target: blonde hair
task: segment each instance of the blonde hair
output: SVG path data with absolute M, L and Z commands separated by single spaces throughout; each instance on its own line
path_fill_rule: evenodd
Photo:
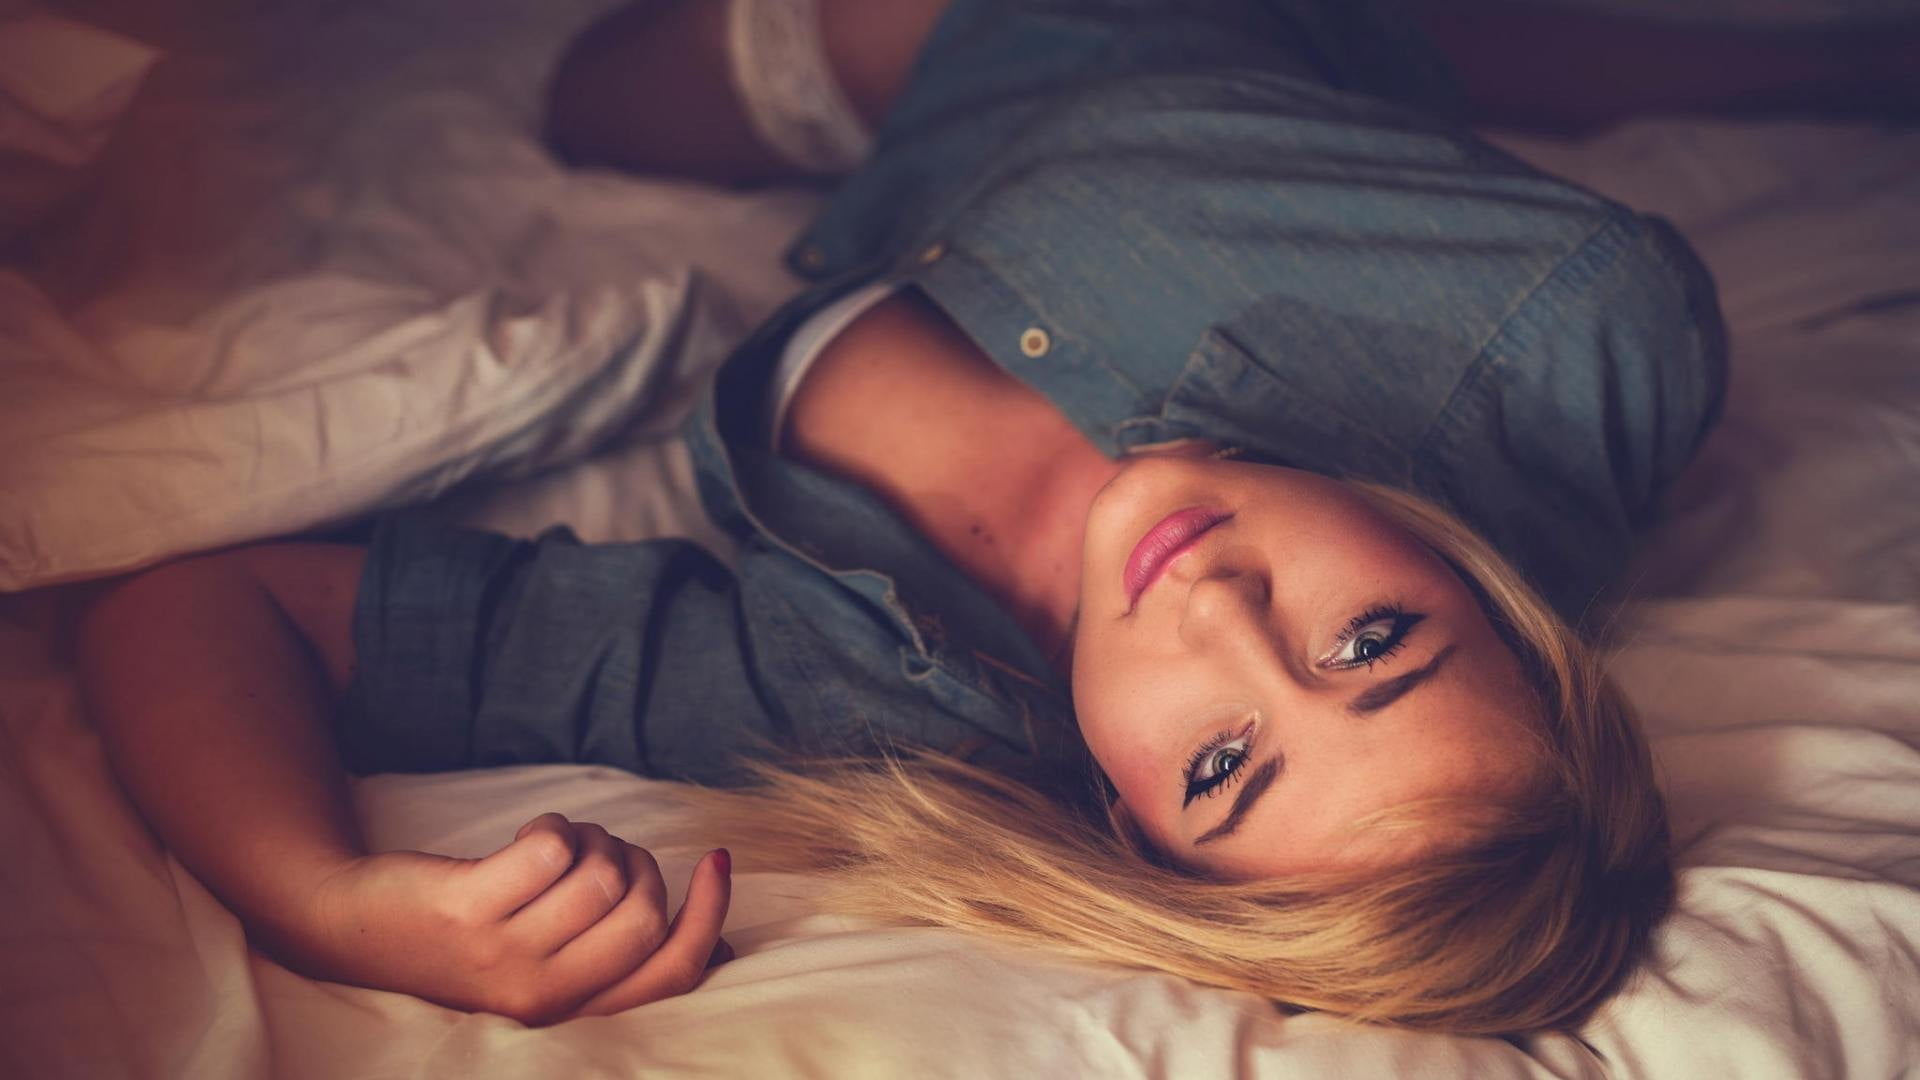
M 1254 882 L 1211 881 L 1174 867 L 1118 821 L 1005 776 L 932 751 L 911 749 L 876 757 L 755 763 L 756 787 L 692 793 L 705 835 L 724 836 L 755 869 L 825 872 L 827 904 L 841 911 L 955 927 L 1075 957 L 1169 972 L 1200 983 L 1261 994 L 1282 1006 L 1447 1032 L 1498 1034 L 1570 1026 L 1588 1016 L 1627 976 L 1674 895 L 1666 819 L 1648 751 L 1622 696 L 1604 677 L 1596 654 L 1487 543 L 1446 512 L 1418 497 L 1384 487 L 1354 484 L 1364 499 L 1444 557 L 1478 595 L 1489 617 L 1520 660 L 1536 692 L 1541 779 L 1522 797 L 1490 810 L 1471 839 L 1386 868 L 1305 874 Z M 1397 807 L 1374 824 L 1400 829 L 1435 820 L 1434 806 Z

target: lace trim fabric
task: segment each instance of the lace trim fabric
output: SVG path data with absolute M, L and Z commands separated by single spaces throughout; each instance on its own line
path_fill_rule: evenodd
M 729 0 L 728 41 L 731 75 L 753 129 L 767 147 L 793 165 L 811 173 L 845 173 L 858 165 L 868 154 L 874 138 L 840 88 L 825 53 L 820 28 L 817 0 Z

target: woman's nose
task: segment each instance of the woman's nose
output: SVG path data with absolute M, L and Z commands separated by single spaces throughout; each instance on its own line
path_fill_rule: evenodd
M 1189 592 L 1180 628 L 1182 637 L 1188 644 L 1198 647 L 1214 647 L 1225 641 L 1236 641 L 1260 647 L 1266 635 L 1272 585 L 1265 574 L 1246 567 L 1217 566 L 1195 581 Z

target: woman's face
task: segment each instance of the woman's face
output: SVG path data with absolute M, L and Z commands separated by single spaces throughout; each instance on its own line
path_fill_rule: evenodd
M 1529 780 L 1529 699 L 1516 658 L 1498 637 L 1466 585 L 1432 552 L 1338 481 L 1293 469 L 1180 457 L 1132 459 L 1095 499 L 1088 518 L 1071 681 L 1082 735 L 1119 794 L 1121 809 L 1162 853 L 1202 872 L 1241 879 L 1391 861 L 1425 838 L 1349 828 L 1367 813 L 1410 800 L 1438 796 L 1511 797 Z

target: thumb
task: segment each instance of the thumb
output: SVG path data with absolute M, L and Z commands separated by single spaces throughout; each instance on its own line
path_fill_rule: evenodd
M 686 952 L 689 959 L 698 960 L 701 969 L 719 942 L 722 928 L 730 905 L 731 889 L 731 855 L 723 848 L 709 853 L 696 867 L 681 907 L 669 927 L 669 945 L 682 936 L 686 939 Z

